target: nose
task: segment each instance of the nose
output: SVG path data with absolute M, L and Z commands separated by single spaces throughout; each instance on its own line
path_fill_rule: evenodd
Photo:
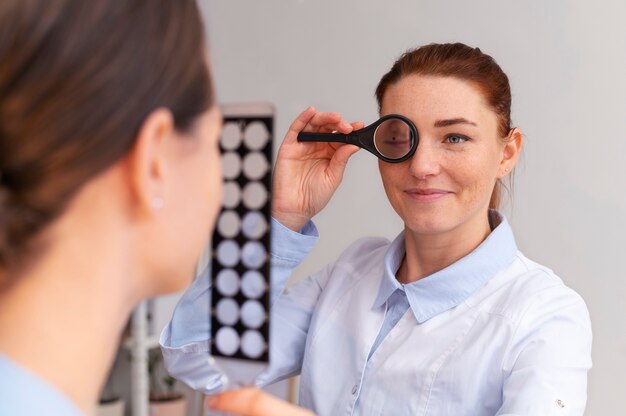
M 409 172 L 415 177 L 419 179 L 424 179 L 430 176 L 436 176 L 440 171 L 441 166 L 438 153 L 437 152 L 433 145 L 426 140 L 421 140 L 414 154 L 409 161 Z

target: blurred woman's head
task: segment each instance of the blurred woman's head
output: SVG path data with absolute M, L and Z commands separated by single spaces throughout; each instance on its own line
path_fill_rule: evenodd
M 203 27 L 195 0 L 48 0 L 3 0 L 0 4 L 0 285 L 9 284 L 74 230 L 90 226 L 106 218 L 112 231 L 123 222 L 126 228 L 124 239 L 138 262 L 128 271 L 151 277 L 144 290 L 148 294 L 182 287 L 188 281 L 179 279 L 181 274 L 187 278 L 213 224 L 220 200 L 221 182 L 217 137 L 221 124 L 220 112 L 215 105 L 205 46 Z M 93 253 L 96 261 L 101 253 Z
M 420 135 L 420 143 L 415 154 L 411 159 L 399 164 L 379 163 L 384 186 L 393 207 L 403 219 L 409 229 L 430 234 L 451 230 L 475 218 L 486 218 L 487 208 L 499 208 L 502 180 L 513 170 L 522 145 L 522 137 L 520 131 L 511 127 L 511 94 L 508 78 L 493 59 L 476 48 L 458 44 L 432 44 L 407 52 L 398 59 L 389 72 L 382 77 L 376 91 L 380 114 L 398 113 L 408 117 L 415 123 Z

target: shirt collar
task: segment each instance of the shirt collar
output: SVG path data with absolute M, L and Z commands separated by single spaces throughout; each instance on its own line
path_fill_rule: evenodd
M 382 306 L 393 292 L 398 289 L 405 291 L 412 311 L 417 321 L 422 323 L 437 315 L 458 305 L 483 286 L 502 269 L 510 264 L 517 252 L 517 248 L 512 231 L 506 219 L 501 214 L 494 210 L 490 210 L 489 214 L 492 231 L 489 235 L 475 250 L 451 265 L 437 272 L 409 284 L 402 284 L 398 282 L 395 275 L 405 254 L 404 232 L 400 233 L 388 248 L 384 258 L 384 271 L 378 293 L 373 306 L 377 308 Z

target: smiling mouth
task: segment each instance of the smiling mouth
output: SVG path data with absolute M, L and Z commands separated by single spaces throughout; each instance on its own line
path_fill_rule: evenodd
M 451 194 L 451 192 L 445 190 L 437 189 L 411 189 L 403 191 L 410 197 L 415 200 L 422 201 L 434 201 L 442 198 Z

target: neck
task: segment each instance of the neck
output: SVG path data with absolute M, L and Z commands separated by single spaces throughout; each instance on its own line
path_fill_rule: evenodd
M 99 235 L 91 230 L 46 253 L 27 274 L 21 275 L 11 287 L 0 294 L 0 351 L 18 364 L 33 372 L 60 390 L 86 414 L 93 414 L 102 386 L 115 355 L 119 338 L 128 316 L 139 297 L 131 295 L 133 289 L 129 283 L 132 270 L 124 270 L 123 265 L 129 264 L 126 253 L 114 245 L 104 230 L 95 240 L 89 241 L 87 235 Z
M 469 254 L 480 245 L 491 232 L 488 215 L 482 215 L 453 229 L 445 232 L 433 234 L 422 234 L 405 227 L 405 243 L 406 253 L 397 273 L 398 280 L 402 283 L 410 283 L 421 279 L 443 269 Z

